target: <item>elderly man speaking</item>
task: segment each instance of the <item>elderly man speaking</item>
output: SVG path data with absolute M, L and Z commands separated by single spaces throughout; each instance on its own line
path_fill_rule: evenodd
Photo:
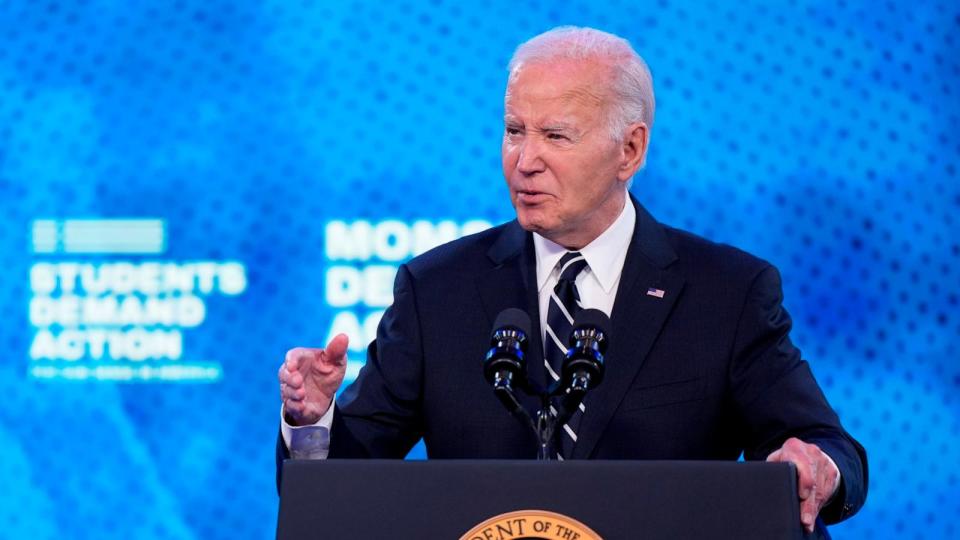
M 384 315 L 357 380 L 333 401 L 345 373 L 347 336 L 337 336 L 323 349 L 297 348 L 289 351 L 279 371 L 283 409 L 277 458 L 403 457 L 421 437 L 431 458 L 532 458 L 538 450 L 527 429 L 505 413 L 482 375 L 481 360 L 495 316 L 509 306 L 530 313 L 535 325 L 530 347 L 529 376 L 545 383 L 558 376 L 552 359 L 565 348 L 552 320 L 586 307 L 609 313 L 614 337 L 607 352 L 605 379 L 561 431 L 563 459 L 751 460 L 789 461 L 797 465 L 801 521 L 812 532 L 818 517 L 830 524 L 854 514 L 866 496 L 867 467 L 864 449 L 846 433 L 789 336 L 792 321 L 782 306 L 779 273 L 768 263 L 739 250 L 658 223 L 628 191 L 633 176 L 644 164 L 654 118 L 654 94 L 647 65 L 624 39 L 594 29 L 561 27 L 532 38 L 517 49 L 509 65 L 502 145 L 503 170 L 516 216 L 514 221 L 438 247 L 399 267 L 392 305 Z

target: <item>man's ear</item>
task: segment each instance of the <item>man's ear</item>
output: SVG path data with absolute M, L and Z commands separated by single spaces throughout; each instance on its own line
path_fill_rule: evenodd
M 625 181 L 632 177 L 643 165 L 645 161 L 649 138 L 649 129 L 646 124 L 642 122 L 638 122 L 630 125 L 622 146 L 623 158 L 618 174 L 618 178 Z

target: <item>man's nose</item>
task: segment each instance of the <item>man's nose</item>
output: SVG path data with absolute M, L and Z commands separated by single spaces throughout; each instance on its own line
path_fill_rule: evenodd
M 520 144 L 517 166 L 517 170 L 525 175 L 532 175 L 541 172 L 545 169 L 545 164 L 542 158 L 540 145 L 535 141 L 528 137 Z

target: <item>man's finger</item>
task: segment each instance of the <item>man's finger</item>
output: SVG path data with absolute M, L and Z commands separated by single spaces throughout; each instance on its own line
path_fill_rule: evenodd
M 840 472 L 832 461 L 826 454 L 820 451 L 819 461 L 820 481 L 820 496 L 824 501 L 832 497 L 839 486 Z
M 289 384 L 289 380 L 291 373 L 288 369 L 285 361 L 281 366 L 278 372 L 278 377 L 281 385 L 285 384 Z
M 305 397 L 305 390 L 301 388 L 294 388 L 288 385 L 283 385 L 281 390 L 281 394 L 284 400 L 302 401 Z
M 802 470 L 798 463 L 802 463 L 806 466 L 802 467 L 804 472 L 800 473 L 798 479 L 799 494 L 802 500 L 812 500 L 816 493 L 818 474 L 816 462 L 809 460 L 806 455 L 797 460 L 798 466 L 798 471 Z
M 342 333 L 336 336 L 329 342 L 324 350 L 323 359 L 324 362 L 338 365 L 342 363 L 345 358 L 349 341 L 348 336 Z
M 287 386 L 295 389 L 303 388 L 304 378 L 300 372 L 291 372 L 286 369 L 286 365 L 284 364 L 280 371 L 279 378 L 281 387 Z
M 794 464 L 797 470 L 798 486 L 798 494 L 801 500 L 806 500 L 811 496 L 812 489 L 816 482 L 816 476 L 815 472 L 811 467 L 811 462 L 808 456 L 804 452 L 800 451 L 788 441 L 784 446 L 769 455 L 767 459 L 768 462 L 790 462 Z
M 312 349 L 301 347 L 297 347 L 288 351 L 285 358 L 285 364 L 288 370 L 292 373 L 299 372 L 301 368 L 306 360 L 311 360 L 316 356 Z
M 282 383 L 280 387 L 280 393 L 282 401 L 286 402 L 290 397 L 290 387 L 286 384 Z
M 808 532 L 812 532 L 815 524 L 816 517 L 819 512 L 819 505 L 818 501 L 821 499 L 817 496 L 817 487 L 814 486 L 809 497 L 801 502 L 800 512 L 801 514 L 801 520 Z

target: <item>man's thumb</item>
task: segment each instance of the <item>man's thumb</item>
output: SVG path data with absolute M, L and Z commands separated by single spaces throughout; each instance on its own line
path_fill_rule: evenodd
M 341 333 L 334 337 L 327 345 L 325 350 L 326 356 L 326 360 L 335 363 L 340 363 L 345 355 L 348 347 L 349 340 L 346 334 Z

